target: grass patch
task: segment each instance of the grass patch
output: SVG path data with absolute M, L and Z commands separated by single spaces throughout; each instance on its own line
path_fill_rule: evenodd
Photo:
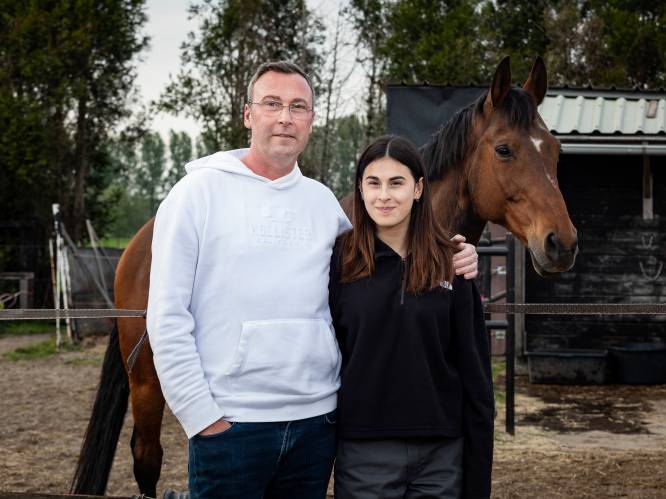
M 492 377 L 494 385 L 494 395 L 496 406 L 504 406 L 506 398 L 505 390 L 505 386 L 503 381 L 506 370 L 506 363 L 503 359 L 501 360 L 496 360 L 492 359 Z M 499 379 L 501 375 L 503 377 Z
M 503 360 L 492 360 L 492 378 L 494 382 L 496 382 L 499 375 L 504 375 L 506 371 L 506 362 Z
M 64 363 L 68 365 L 79 366 L 91 365 L 94 366 L 102 366 L 103 360 L 103 356 L 95 357 L 75 358 L 66 360 Z
M 26 335 L 52 333 L 55 329 L 54 321 L 26 320 L 19 320 L 17 321 L 0 321 L 0 337 L 20 335 Z
M 112 248 L 125 249 L 132 237 L 124 237 L 126 238 L 118 237 L 105 237 L 100 239 L 101 246 L 107 248 Z M 92 247 L 89 241 L 86 246 L 88 247 Z
M 495 387 L 494 392 L 494 397 L 496 405 L 499 407 L 499 406 L 504 407 L 506 400 L 506 395 L 503 387 L 500 389 L 497 388 L 499 387 Z
M 3 358 L 14 361 L 27 360 L 31 360 L 43 358 L 59 353 L 73 351 L 80 351 L 80 346 L 67 343 L 61 345 L 60 351 L 56 350 L 55 340 L 54 338 L 28 346 L 18 348 L 11 352 L 7 352 L 3 354 Z

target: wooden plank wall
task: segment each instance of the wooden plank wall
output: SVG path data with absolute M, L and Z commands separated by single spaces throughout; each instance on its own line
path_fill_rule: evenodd
M 555 278 L 545 280 L 537 276 L 530 264 L 526 265 L 526 301 L 540 303 L 546 302 L 635 303 L 666 302 L 666 157 L 651 157 L 654 192 L 654 220 L 643 221 L 642 183 L 643 173 L 643 159 L 639 156 L 584 156 L 562 156 L 558 174 L 559 182 L 572 219 L 578 230 L 580 252 L 573 270 Z M 603 348 L 628 342 L 660 340 L 666 342 L 666 316 L 582 316 L 574 317 L 552 316 L 526 316 L 526 338 L 528 350 L 559 348 Z

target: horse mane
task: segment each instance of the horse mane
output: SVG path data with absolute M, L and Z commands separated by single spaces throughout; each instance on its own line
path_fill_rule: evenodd
M 430 139 L 421 149 L 429 181 L 441 178 L 445 172 L 461 166 L 465 157 L 469 154 L 470 142 L 469 138 L 474 116 L 482 114 L 487 93 L 483 92 L 474 102 L 459 110 L 441 127 L 432 135 Z M 533 97 L 520 87 L 512 87 L 497 109 L 507 120 L 510 126 L 528 130 L 533 123 L 538 112 Z

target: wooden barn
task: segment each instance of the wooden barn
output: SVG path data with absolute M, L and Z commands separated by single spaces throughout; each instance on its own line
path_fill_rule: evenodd
M 516 273 L 517 301 L 532 303 L 647 303 L 666 302 L 666 91 L 652 92 L 590 89 L 552 88 L 538 110 L 550 130 L 563 143 L 558 170 L 558 182 L 579 236 L 579 254 L 574 268 L 567 273 L 548 279 L 541 278 L 534 271 L 524 248 L 518 251 Z M 635 364 L 661 364 L 657 378 L 666 382 L 666 316 L 551 316 L 532 315 L 518 318 L 516 337 L 519 360 L 530 358 L 536 380 L 588 382 L 625 381 L 614 375 L 614 356 L 631 355 Z M 420 145 L 456 110 L 468 104 L 486 89 L 474 87 L 409 86 L 398 85 L 387 88 L 387 130 L 407 136 Z
M 562 89 L 549 94 L 540 108 L 540 113 L 551 130 L 562 142 L 563 151 L 558 168 L 558 180 L 572 219 L 578 230 L 580 252 L 573 270 L 550 280 L 539 279 L 533 270 L 527 268 L 525 286 L 526 299 L 531 302 L 653 303 L 666 301 L 666 148 L 666 93 L 651 93 Z M 604 348 L 629 342 L 666 342 L 666 317 L 619 316 L 595 317 L 549 317 L 529 316 L 526 320 L 526 349 L 531 350 L 547 348 Z

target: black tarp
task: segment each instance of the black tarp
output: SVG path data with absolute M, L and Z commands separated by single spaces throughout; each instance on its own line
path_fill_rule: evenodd
M 388 85 L 386 90 L 387 98 L 386 128 L 387 133 L 400 135 L 406 137 L 420 147 L 426 143 L 432 134 L 438 130 L 455 112 L 471 103 L 482 93 L 487 92 L 487 87 L 480 87 L 424 86 Z

